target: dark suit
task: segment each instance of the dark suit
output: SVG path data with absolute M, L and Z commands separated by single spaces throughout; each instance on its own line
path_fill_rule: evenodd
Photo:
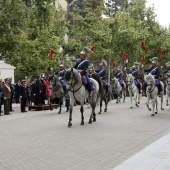
M 36 84 L 36 103 L 37 105 L 41 105 L 42 103 L 41 104 L 42 98 L 42 94 L 43 90 L 41 80 L 37 79 Z
M 20 86 L 20 92 L 21 106 L 21 112 L 25 112 L 26 110 L 25 111 L 26 106 L 26 103 L 28 95 L 28 89 L 26 85 L 22 86 Z
M 21 85 L 17 83 L 15 86 L 15 95 L 16 103 L 19 103 L 19 97 L 20 89 Z
M 12 106 L 13 100 L 14 90 L 14 86 L 11 84 L 9 84 L 11 91 L 10 104 L 10 111 L 12 111 Z

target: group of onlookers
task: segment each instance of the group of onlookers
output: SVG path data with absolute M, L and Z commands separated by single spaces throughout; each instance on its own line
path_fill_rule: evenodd
M 18 79 L 16 84 L 12 84 L 12 78 L 8 78 L 4 79 L 4 83 L 0 78 L 0 116 L 3 115 L 10 115 L 13 110 L 12 109 L 12 103 L 20 103 L 21 108 L 21 112 L 26 112 L 26 106 L 29 105 L 35 105 L 40 106 L 45 104 L 45 100 L 47 100 L 47 104 L 50 104 L 50 97 L 52 94 L 52 92 L 50 88 L 50 84 L 49 80 L 44 77 L 46 76 L 40 76 L 38 75 L 36 79 L 30 83 L 25 80 L 19 81 Z M 3 104 L 4 106 L 4 111 L 1 110 L 2 106 Z M 3 114 L 2 114 L 3 112 L 5 113 Z

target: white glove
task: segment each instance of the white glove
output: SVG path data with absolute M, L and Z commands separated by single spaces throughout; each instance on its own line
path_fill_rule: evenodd
M 22 96 L 19 97 L 22 98 Z
M 5 96 L 4 99 L 7 99 Z

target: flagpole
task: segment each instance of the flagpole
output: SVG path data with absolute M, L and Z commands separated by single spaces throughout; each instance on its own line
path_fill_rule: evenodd
M 110 83 L 110 78 L 111 72 L 110 68 L 111 69 L 110 65 L 111 59 L 111 52 L 109 56 L 108 69 L 108 83 Z

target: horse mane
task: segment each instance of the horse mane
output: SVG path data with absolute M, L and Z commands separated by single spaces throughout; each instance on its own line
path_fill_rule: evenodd
M 134 82 L 133 76 L 130 72 L 128 75 L 127 73 L 127 77 L 130 77 L 132 82 Z
M 71 72 L 73 72 L 73 77 L 76 84 L 82 81 L 81 80 L 79 73 L 76 69 L 72 68 L 69 69 L 67 69 L 65 75 L 65 80 L 68 81 L 70 80 L 71 76 Z
M 152 74 L 150 72 L 147 76 L 146 74 L 145 81 L 147 82 L 150 78 L 154 84 L 155 82 L 155 80 Z

